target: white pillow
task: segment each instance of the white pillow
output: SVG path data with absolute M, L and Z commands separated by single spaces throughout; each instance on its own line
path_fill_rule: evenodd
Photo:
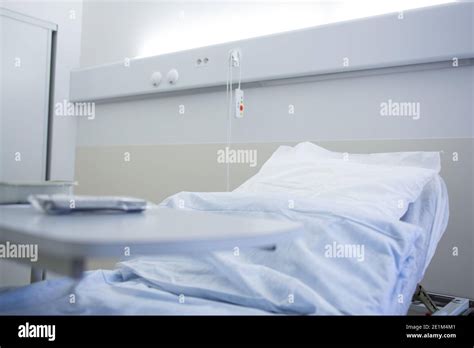
M 296 145 L 294 148 L 286 146 L 282 146 L 282 152 L 286 152 L 284 148 L 288 150 L 294 150 L 293 154 L 296 154 L 299 158 L 336 159 L 345 159 L 351 162 L 370 164 L 404 166 L 411 166 L 434 170 L 439 173 L 441 166 L 439 152 L 427 152 L 423 151 L 411 152 L 398 152 L 382 153 L 360 154 L 351 154 L 347 153 L 333 152 L 309 142 L 303 142 Z M 275 154 L 281 150 L 279 148 L 275 153 Z
M 427 183 L 436 176 L 440 168 L 439 154 L 435 152 L 408 152 L 359 155 L 332 152 L 310 143 L 301 143 L 293 147 L 281 146 L 262 167 L 257 174 L 239 187 L 236 191 L 245 192 L 266 193 L 285 192 L 289 196 L 320 199 L 328 199 L 339 204 L 348 206 L 352 205 L 356 209 L 371 214 L 377 213 L 390 218 L 400 219 L 408 209 L 408 205 L 416 200 Z

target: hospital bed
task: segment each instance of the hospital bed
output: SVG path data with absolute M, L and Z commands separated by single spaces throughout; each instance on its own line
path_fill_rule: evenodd
M 294 147 L 281 146 L 255 175 L 233 192 L 204 193 L 182 192 L 167 199 L 159 206 L 164 209 L 181 209 L 183 200 L 188 211 L 204 211 L 227 216 L 270 219 L 281 222 L 298 222 L 302 225 L 299 237 L 279 243 L 276 248 L 245 248 L 236 254 L 233 250 L 214 252 L 189 252 L 185 255 L 147 256 L 125 260 L 113 271 L 100 270 L 89 272 L 79 281 L 68 278 L 55 279 L 4 292 L 0 296 L 0 313 L 5 314 L 243 314 L 247 315 L 274 314 L 406 314 L 419 284 L 446 228 L 449 214 L 447 190 L 439 174 L 439 154 L 424 152 L 353 155 L 331 152 L 310 143 L 301 143 Z

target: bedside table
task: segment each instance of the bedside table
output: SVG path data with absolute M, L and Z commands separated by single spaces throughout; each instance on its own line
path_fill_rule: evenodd
M 157 206 L 141 213 L 118 213 L 114 212 L 78 213 L 62 215 L 49 215 L 39 212 L 29 205 L 2 205 L 0 209 L 0 243 L 14 245 L 37 245 L 38 255 L 37 261 L 33 262 L 28 258 L 8 258 L 12 260 L 30 264 L 37 270 L 32 272 L 32 282 L 41 277 L 42 272 L 38 268 L 49 269 L 58 273 L 77 278 L 83 274 L 86 259 L 165 254 L 186 253 L 196 251 L 212 251 L 250 247 L 266 247 L 275 245 L 284 240 L 296 238 L 302 230 L 301 225 L 293 222 L 240 217 L 213 213 L 164 208 Z

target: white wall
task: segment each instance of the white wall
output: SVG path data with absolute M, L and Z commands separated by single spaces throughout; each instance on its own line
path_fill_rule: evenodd
M 79 67 L 80 57 L 82 17 L 82 0 L 70 1 L 37 1 L 5 0 L 0 3 L 2 7 L 54 23 L 58 25 L 55 78 L 54 85 L 54 102 L 61 102 L 69 98 L 69 74 L 72 69 Z M 72 117 L 57 117 L 53 119 L 51 179 L 56 180 L 72 180 L 74 176 L 76 130 L 76 120 Z
M 84 2 L 83 33 L 81 60 L 81 67 L 119 61 L 129 58 L 155 55 L 270 34 L 351 19 L 370 16 L 407 9 L 449 2 L 454 0 L 392 0 L 298 1 L 261 1 L 229 1 L 225 0 L 215 1 L 165 1 L 161 0 L 147 1 L 95 1 Z

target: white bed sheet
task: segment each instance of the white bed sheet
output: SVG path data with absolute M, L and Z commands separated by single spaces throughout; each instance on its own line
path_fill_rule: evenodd
M 427 232 L 428 237 L 424 248 L 426 252 L 424 256 L 419 256 L 424 258 L 424 265 L 421 277 L 417 282 L 420 282 L 434 255 L 438 244 L 446 229 L 449 218 L 449 202 L 447 188 L 441 176 L 437 176 L 425 186 L 422 192 L 417 200 L 409 206 L 407 213 L 402 217 L 402 221 L 419 226 Z

